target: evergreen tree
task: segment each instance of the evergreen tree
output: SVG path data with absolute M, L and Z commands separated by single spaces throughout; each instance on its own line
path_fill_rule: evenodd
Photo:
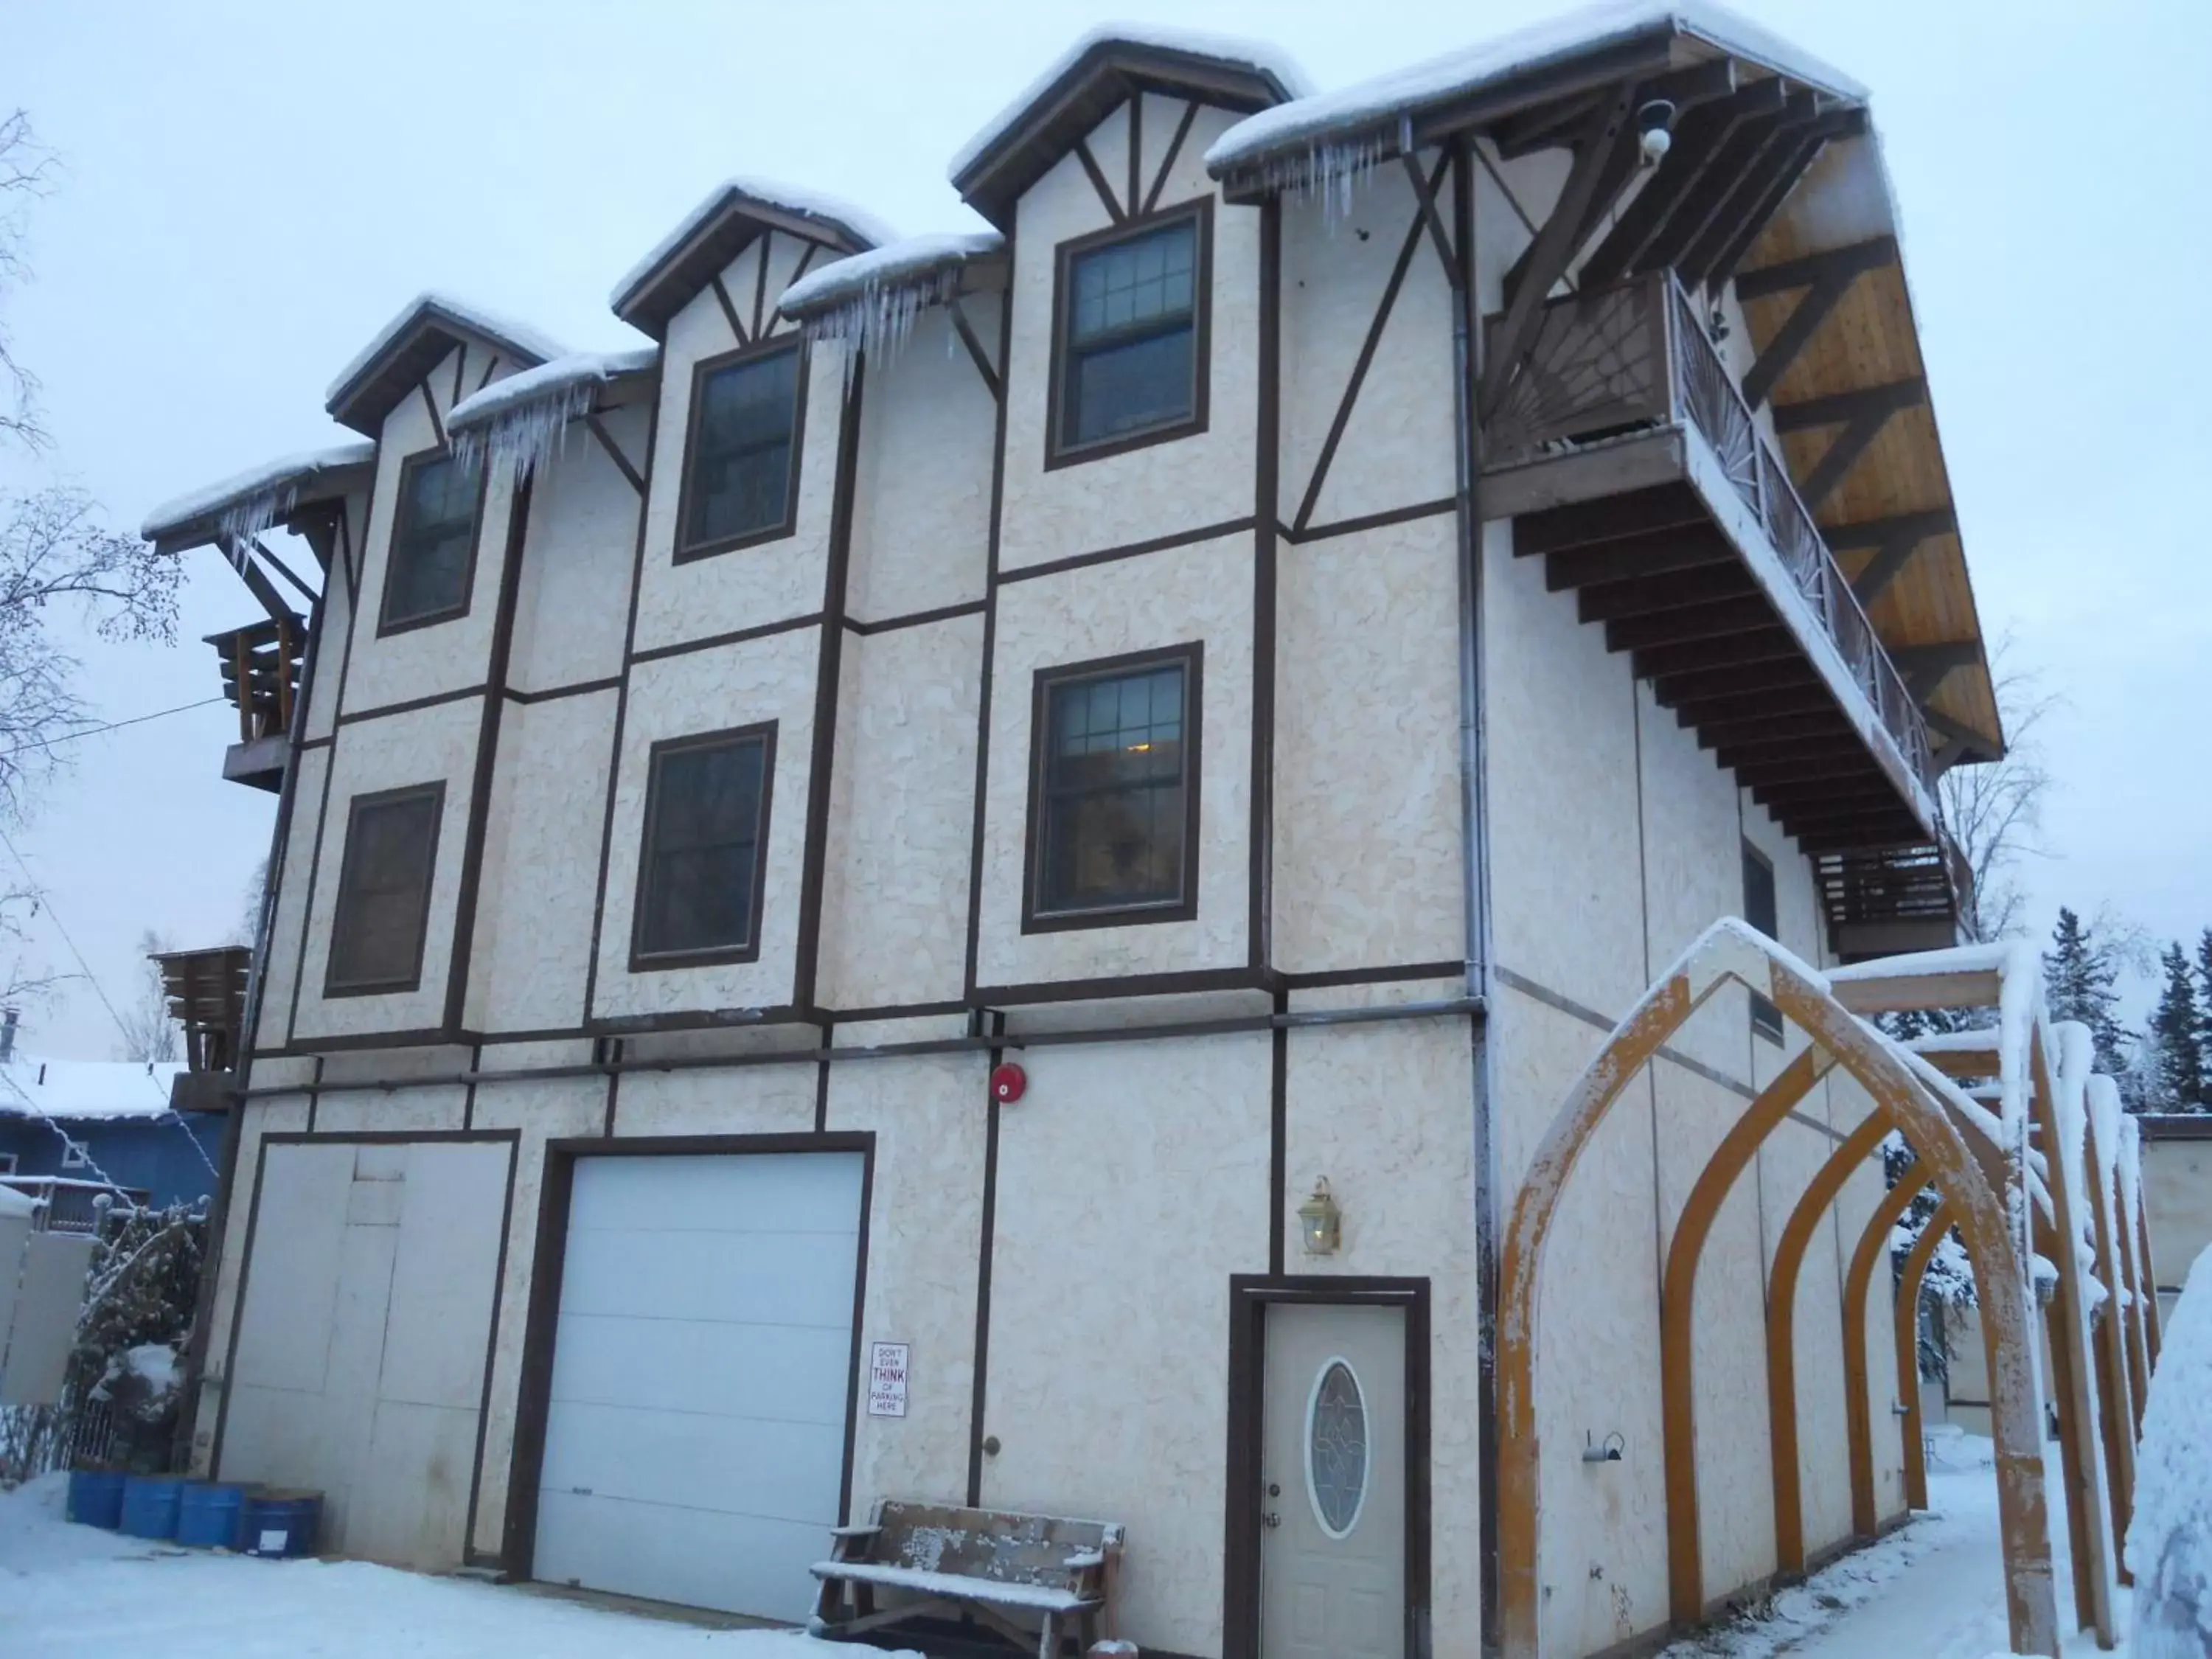
M 2155 1046 L 2155 1099 L 2160 1110 L 2191 1113 L 2212 1109 L 2207 1097 L 2204 1052 L 2202 1046 L 2203 1013 L 2192 981 L 2191 962 L 2178 942 L 2160 956 L 2166 981 L 2149 1024 L 2149 1035 Z
M 2212 927 L 2208 927 L 2202 933 L 2197 946 L 2195 963 L 2196 992 L 2199 1016 L 2198 1046 L 2201 1060 L 2208 1070 L 2212 1070 Z M 2212 1084 L 2212 1078 L 2208 1078 L 2208 1084 Z
M 2120 1079 L 2128 1073 L 2124 1039 L 2116 1014 L 2118 965 L 2109 945 L 2097 939 L 2073 910 L 2062 908 L 2053 933 L 2052 948 L 2043 955 L 2046 1000 L 2052 1021 L 2076 1021 L 2088 1027 L 2094 1040 L 2094 1069 Z

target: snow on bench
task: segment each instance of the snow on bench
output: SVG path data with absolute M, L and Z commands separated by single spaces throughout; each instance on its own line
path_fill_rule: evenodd
M 980 1578 L 960 1574 L 848 1562 L 828 1561 L 814 1563 L 810 1571 L 818 1578 L 870 1583 L 906 1589 L 939 1599 L 986 1601 L 1011 1607 L 1068 1613 L 1099 1604 L 1070 1591 L 1043 1585 Z

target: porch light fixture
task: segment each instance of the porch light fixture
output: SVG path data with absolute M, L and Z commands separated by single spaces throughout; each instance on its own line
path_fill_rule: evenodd
M 1671 148 L 1670 127 L 1676 112 L 1676 106 L 1668 99 L 1655 99 L 1644 103 L 1638 111 L 1640 147 L 1644 165 L 1655 165 L 1664 157 Z
M 1341 1213 L 1330 1192 L 1326 1177 L 1317 1179 L 1312 1195 L 1298 1207 L 1304 1250 L 1310 1255 L 1333 1255 L 1340 1246 Z

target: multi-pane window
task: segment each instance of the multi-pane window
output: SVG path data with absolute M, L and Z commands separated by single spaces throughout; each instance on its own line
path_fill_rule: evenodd
M 1198 652 L 1195 648 L 1040 675 L 1029 921 L 1049 927 L 1058 921 L 1167 920 L 1190 915 L 1194 830 Z
M 1188 212 L 1169 221 L 1066 252 L 1061 279 L 1055 450 L 1060 454 L 1190 427 L 1200 419 L 1205 270 L 1204 220 Z
M 420 981 L 428 898 L 444 799 L 443 784 L 430 784 L 355 797 L 351 805 L 342 862 L 325 988 L 332 994 L 414 989 Z
M 1742 845 L 1744 920 L 1770 939 L 1779 937 L 1776 883 L 1772 864 L 1747 841 Z M 1751 1024 L 1754 1032 L 1778 1042 L 1784 1036 L 1783 1018 L 1779 1009 L 1768 999 L 1754 991 L 1751 998 Z
M 775 730 L 771 725 L 659 744 L 651 753 L 633 950 L 633 963 L 743 959 L 757 952 Z
M 695 386 L 679 558 L 696 556 L 788 531 L 795 484 L 801 365 L 799 349 L 795 345 L 767 355 L 701 366 Z
M 467 611 L 473 574 L 477 512 L 481 494 L 480 468 L 445 453 L 431 453 L 410 458 L 403 469 L 384 596 L 381 624 L 386 630 L 447 619 Z

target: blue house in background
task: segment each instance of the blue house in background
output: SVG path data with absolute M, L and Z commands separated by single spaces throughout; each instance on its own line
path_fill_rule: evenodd
M 52 1180 L 70 1183 L 70 1194 L 88 1206 L 96 1188 L 111 1183 L 159 1206 L 214 1197 L 227 1119 L 223 1112 L 173 1112 L 173 1079 L 187 1068 L 181 1063 L 40 1060 L 12 1049 L 12 1030 L 0 1030 L 0 1181 Z M 56 1225 L 64 1204 L 56 1197 Z

